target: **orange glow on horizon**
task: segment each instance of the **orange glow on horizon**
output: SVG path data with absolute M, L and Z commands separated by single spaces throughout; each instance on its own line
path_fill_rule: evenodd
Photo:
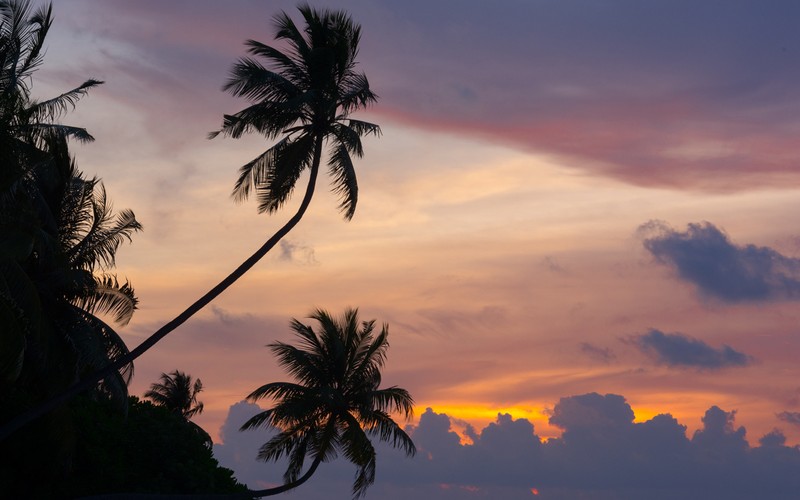
M 475 431 L 479 433 L 490 424 L 496 422 L 499 414 L 510 414 L 513 420 L 526 419 L 534 425 L 534 433 L 544 441 L 561 435 L 561 430 L 550 425 L 548 416 L 545 412 L 545 405 L 533 403 L 526 406 L 515 406 L 501 407 L 489 405 L 478 405 L 466 402 L 453 402 L 440 404 L 418 403 L 415 418 L 418 422 L 419 416 L 425 411 L 421 408 L 431 408 L 436 414 L 445 414 L 451 418 L 451 430 L 459 436 L 463 446 L 473 444 L 473 440 L 466 434 L 467 425 L 473 426 Z

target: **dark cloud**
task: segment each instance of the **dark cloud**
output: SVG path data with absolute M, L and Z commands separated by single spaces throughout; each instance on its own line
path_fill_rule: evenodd
M 752 362 L 751 357 L 726 345 L 717 349 L 698 339 L 679 333 L 665 333 L 652 328 L 648 333 L 633 336 L 625 340 L 647 355 L 657 363 L 676 368 L 718 369 L 736 366 L 746 366 Z
M 418 448 L 417 457 L 409 459 L 382 444 L 378 446 L 378 480 L 366 497 L 387 500 L 414 498 L 419 500 L 497 498 L 513 500 L 531 498 L 534 490 L 543 498 L 563 500 L 578 498 L 629 500 L 645 498 L 656 500 L 678 498 L 693 500 L 749 499 L 753 498 L 792 499 L 800 486 L 800 448 L 785 446 L 785 436 L 777 429 L 759 439 L 760 446 L 751 447 L 745 439 L 746 429 L 735 426 L 735 413 L 712 406 L 702 418 L 702 427 L 687 439 L 685 427 L 669 414 L 661 414 L 643 422 L 634 422 L 634 412 L 621 395 L 592 393 L 562 398 L 553 409 L 550 422 L 563 430 L 562 436 L 543 442 L 528 419 L 516 419 L 506 414 L 498 414 L 496 421 L 480 431 L 471 430 L 472 444 L 464 444 L 451 426 L 452 419 L 429 408 L 422 414 L 418 425 L 407 428 Z M 267 470 L 281 470 L 273 464 L 259 464 L 260 471 L 233 457 L 246 448 L 254 454 L 254 441 L 261 442 L 265 438 L 228 433 L 258 409 L 253 405 L 240 403 L 233 406 L 221 434 L 225 442 L 215 446 L 215 452 L 222 465 L 233 468 L 241 479 L 251 483 L 261 481 Z M 348 495 L 353 469 L 342 459 L 323 465 L 309 483 L 300 487 L 305 500 L 319 500 Z
M 605 363 L 610 363 L 617 358 L 610 348 L 603 348 L 587 342 L 582 342 L 580 345 L 581 352 L 592 359 Z
M 659 262 L 673 268 L 679 278 L 693 284 L 701 295 L 732 303 L 748 301 L 795 300 L 800 296 L 800 259 L 785 256 L 770 248 L 750 244 L 742 246 L 734 244 L 722 230 L 707 222 L 689 224 L 686 231 L 681 232 L 660 221 L 650 221 L 640 227 L 639 233 L 644 236 L 643 245 Z

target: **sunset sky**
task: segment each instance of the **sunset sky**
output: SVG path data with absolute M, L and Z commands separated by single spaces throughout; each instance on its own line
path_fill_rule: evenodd
M 224 462 L 234 449 L 260 444 L 234 430 L 255 410 L 242 399 L 263 383 L 288 379 L 264 345 L 290 339 L 289 320 L 305 318 L 316 306 L 336 313 L 358 306 L 362 318 L 390 324 L 390 345 L 383 383 L 408 388 L 417 403 L 412 435 L 422 450 L 414 461 L 390 453 L 378 455 L 378 482 L 366 498 L 575 498 L 570 488 L 593 490 L 597 484 L 576 465 L 572 476 L 550 473 L 551 484 L 538 483 L 532 467 L 486 478 L 470 472 L 476 463 L 504 464 L 493 454 L 514 451 L 489 438 L 500 430 L 517 446 L 530 439 L 539 456 L 520 455 L 509 463 L 554 463 L 583 455 L 579 435 L 606 436 L 610 447 L 626 450 L 626 433 L 655 428 L 649 452 L 657 455 L 679 440 L 676 428 L 696 447 L 714 433 L 764 452 L 771 446 L 800 444 L 800 309 L 800 141 L 800 4 L 793 2 L 669 1 L 360 1 L 312 2 L 349 12 L 363 29 L 359 64 L 380 100 L 356 117 L 381 124 L 383 136 L 365 140 L 365 157 L 357 162 L 360 201 L 353 221 L 343 221 L 324 176 L 306 218 L 273 252 L 208 308 L 139 359 L 130 393 L 141 395 L 161 373 L 179 369 L 203 380 L 205 412 L 194 420 L 214 436 L 220 460 L 252 485 L 280 483 L 280 465 Z M 273 144 L 262 137 L 206 139 L 227 114 L 248 104 L 220 91 L 232 64 L 243 54 L 245 39 L 273 42 L 272 16 L 282 9 L 295 15 L 295 2 L 255 1 L 58 0 L 45 62 L 33 81 L 36 97 L 52 97 L 90 77 L 105 80 L 63 121 L 88 128 L 97 142 L 72 147 L 81 170 L 102 178 L 116 208 L 132 208 L 145 230 L 118 253 L 118 273 L 133 282 L 141 309 L 121 332 L 131 349 L 223 278 L 290 217 L 300 197 L 276 215 L 258 215 L 254 201 L 236 205 L 229 196 L 239 167 Z M 306 499 L 322 493 L 327 480 L 346 499 L 354 468 L 335 463 L 302 488 Z M 772 466 L 768 479 L 778 490 L 798 475 Z M 647 481 L 606 487 L 639 488 L 655 498 Z

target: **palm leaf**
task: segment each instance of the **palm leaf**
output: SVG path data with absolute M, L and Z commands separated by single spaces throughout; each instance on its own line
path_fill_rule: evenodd
M 31 114 L 31 118 L 35 121 L 44 120 L 52 120 L 56 119 L 75 107 L 80 98 L 87 94 L 89 89 L 105 83 L 99 80 L 89 79 L 77 87 L 56 97 L 38 103 L 34 102 L 29 106 L 28 110 Z
M 116 276 L 109 274 L 94 275 L 94 284 L 84 293 L 74 299 L 74 304 L 92 314 L 99 313 L 111 314 L 115 322 L 125 326 L 130 320 L 138 305 L 138 300 L 131 285 L 127 282 L 120 284 Z

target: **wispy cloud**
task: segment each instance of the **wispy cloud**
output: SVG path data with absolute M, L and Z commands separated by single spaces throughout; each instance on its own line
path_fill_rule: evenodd
M 587 342 L 582 342 L 580 345 L 580 351 L 587 356 L 597 361 L 605 363 L 609 363 L 615 360 L 616 356 L 610 348 L 603 348 Z

